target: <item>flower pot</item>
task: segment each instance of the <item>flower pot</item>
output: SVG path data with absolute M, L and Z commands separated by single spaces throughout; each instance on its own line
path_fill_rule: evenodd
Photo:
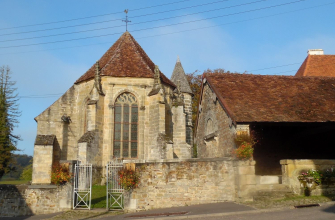
M 305 179 L 309 182 L 313 181 L 314 179 L 314 177 L 306 177 Z

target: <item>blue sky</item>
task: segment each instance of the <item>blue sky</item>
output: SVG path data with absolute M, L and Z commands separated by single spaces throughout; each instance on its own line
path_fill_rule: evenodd
M 125 19 L 124 9 L 129 9 L 129 31 L 166 76 L 170 77 L 178 54 L 186 72 L 203 71 L 207 69 L 223 68 L 233 72 L 246 72 L 257 74 L 294 75 L 305 58 L 308 49 L 324 49 L 325 54 L 335 54 L 335 15 L 334 17 L 335 0 L 185 0 L 138 1 L 132 0 L 115 1 L 107 0 L 59 0 L 55 1 L 45 0 L 1 0 L 0 5 L 1 9 L 0 20 L 0 65 L 9 65 L 13 73 L 12 77 L 17 83 L 18 91 L 21 98 L 19 102 L 22 113 L 19 126 L 14 131 L 24 139 L 17 144 L 22 153 L 32 155 L 37 124 L 33 119 L 60 97 L 85 71 L 89 69 L 120 36 L 125 30 L 125 23 L 120 20 Z

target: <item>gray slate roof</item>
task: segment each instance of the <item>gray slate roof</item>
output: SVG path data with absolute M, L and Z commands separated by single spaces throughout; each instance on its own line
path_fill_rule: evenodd
M 91 143 L 91 142 L 94 138 L 96 131 L 94 130 L 92 131 L 87 131 L 78 141 L 78 143 L 85 143 L 83 142 Z
M 53 145 L 54 141 L 56 136 L 54 135 L 37 135 L 35 141 L 35 145 Z
M 178 79 L 180 82 L 180 90 L 181 92 L 193 94 L 189 84 L 187 80 L 185 72 L 179 59 L 179 56 L 175 65 L 175 67 L 172 74 L 171 81 L 176 85 L 178 85 Z

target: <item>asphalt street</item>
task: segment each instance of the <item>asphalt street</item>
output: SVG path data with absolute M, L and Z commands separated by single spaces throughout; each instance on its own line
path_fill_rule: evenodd
M 333 202 L 323 204 L 319 207 L 301 208 L 297 209 L 297 208 L 290 207 L 275 209 L 256 209 L 246 206 L 230 202 L 223 202 L 225 203 L 220 203 L 199 205 L 152 210 L 148 211 L 124 214 L 122 215 L 112 216 L 111 213 L 106 213 L 105 210 L 94 210 L 95 214 L 90 216 L 79 216 L 67 216 L 71 219 L 86 219 L 115 220 L 165 220 L 188 219 L 225 220 L 291 220 L 289 219 L 298 220 L 335 220 L 335 203 Z M 32 220 L 49 219 L 61 213 L 56 214 L 42 215 L 10 218 L 0 218 L 0 219 L 15 220 L 20 220 L 27 219 Z M 62 215 L 61 219 L 69 219 Z M 94 212 L 93 211 L 82 211 L 85 212 Z M 72 213 L 76 215 L 76 211 Z

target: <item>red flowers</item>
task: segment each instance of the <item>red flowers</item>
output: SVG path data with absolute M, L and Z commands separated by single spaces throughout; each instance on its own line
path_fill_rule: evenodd
M 119 184 L 126 190 L 130 190 L 136 188 L 140 182 L 139 174 L 136 172 L 132 170 L 126 169 L 124 168 L 118 172 L 119 178 Z
M 234 140 L 235 143 L 238 148 L 233 150 L 232 153 L 237 159 L 242 160 L 252 159 L 253 154 L 254 150 L 253 146 L 257 143 L 252 132 L 250 133 L 245 131 L 243 132 L 238 132 Z
M 254 149 L 253 148 L 251 143 L 243 142 L 242 143 L 237 149 L 233 150 L 233 153 L 238 159 L 243 160 L 250 159 L 252 158 Z
M 71 175 L 67 166 L 65 165 L 55 164 L 57 165 L 54 165 L 52 170 L 51 177 L 51 183 L 54 184 L 58 185 L 63 184 L 67 182 L 71 179 Z

